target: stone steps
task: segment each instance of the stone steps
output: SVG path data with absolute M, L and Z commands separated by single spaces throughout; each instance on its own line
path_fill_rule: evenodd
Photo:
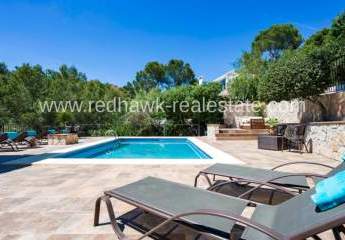
M 229 129 L 219 129 L 219 133 L 216 133 L 215 136 L 217 140 L 253 140 L 257 139 L 258 135 L 265 134 L 267 134 L 268 133 L 266 129 L 233 129 L 227 128 Z
M 258 137 L 258 135 L 246 135 L 240 134 L 242 135 L 230 135 L 226 136 L 220 135 L 221 136 L 216 136 L 216 140 L 256 140 Z
M 220 133 L 224 133 L 239 134 L 245 133 L 256 134 L 267 134 L 268 132 L 268 130 L 266 129 L 248 129 L 232 128 L 220 128 L 218 132 Z

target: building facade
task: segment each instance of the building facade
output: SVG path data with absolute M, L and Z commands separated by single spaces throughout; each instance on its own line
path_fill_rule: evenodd
M 222 75 L 212 80 L 212 82 L 217 82 L 221 84 L 222 86 L 222 90 L 221 94 L 225 96 L 229 94 L 228 93 L 227 88 L 230 83 L 237 75 L 237 73 L 233 70 L 231 71 L 229 71 Z

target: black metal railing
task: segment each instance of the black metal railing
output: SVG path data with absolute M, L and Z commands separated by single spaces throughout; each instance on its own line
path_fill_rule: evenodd
M 164 125 L 163 126 L 163 130 L 162 135 L 165 136 L 199 136 L 204 135 L 205 131 L 206 130 L 202 129 L 200 125 L 196 124 L 175 124 L 171 125 L 168 124 Z
M 21 125 L 15 124 L 1 124 L 0 127 L 0 132 L 4 132 L 13 131 L 21 132 L 27 129 L 26 127 Z
M 45 125 L 38 128 L 32 128 L 32 127 L 15 124 L 0 124 L 0 132 L 7 132 L 11 131 L 22 132 L 31 129 L 33 129 L 40 133 L 48 132 L 48 129 L 53 129 L 57 132 L 61 132 L 65 130 L 75 129 L 79 136 L 112 136 L 117 132 L 116 128 L 108 125 L 102 124 L 77 124 L 71 125 L 67 124 L 63 127 L 59 126 Z M 197 124 L 164 124 L 159 128 L 154 131 L 151 130 L 149 133 L 141 132 L 140 131 L 136 132 L 130 133 L 130 136 L 179 136 L 201 136 L 205 134 L 206 129 Z M 127 135 L 129 133 L 123 133 L 123 135 Z
M 341 56 L 336 58 L 331 64 L 331 70 L 330 75 L 331 79 L 331 83 L 330 87 L 325 91 L 328 93 L 341 92 L 345 91 L 345 55 L 343 55 Z

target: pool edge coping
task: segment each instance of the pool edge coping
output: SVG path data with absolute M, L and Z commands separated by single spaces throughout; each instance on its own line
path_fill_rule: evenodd
M 54 158 L 50 157 L 41 159 L 46 154 L 55 154 L 57 155 L 83 149 L 89 147 L 108 142 L 113 141 L 114 137 L 109 137 L 92 142 L 86 143 L 82 143 L 81 145 L 68 147 L 63 149 L 53 150 L 42 154 L 18 159 L 2 163 L 4 165 L 27 165 L 29 164 L 34 165 L 57 164 L 88 164 L 95 165 L 99 164 L 120 165 L 204 165 L 218 163 L 239 164 L 243 164 L 245 163 L 231 155 L 207 143 L 202 141 L 196 137 L 154 137 L 156 136 L 148 137 L 129 137 L 123 136 L 119 138 L 142 138 L 146 139 L 151 138 L 162 138 L 160 139 L 168 138 L 182 138 L 187 139 L 197 146 L 201 150 L 211 157 L 211 159 L 171 159 L 167 158 L 161 159 L 155 159 L 147 158 L 143 159 L 137 158 L 106 159 L 68 158 Z

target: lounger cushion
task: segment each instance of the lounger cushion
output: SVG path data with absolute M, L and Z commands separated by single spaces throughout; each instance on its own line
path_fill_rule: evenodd
M 260 181 L 266 182 L 273 178 L 285 175 L 290 173 L 283 172 L 267 170 L 263 169 L 253 168 L 248 166 L 244 166 L 228 164 L 215 164 L 210 167 L 202 171 L 206 173 L 213 174 L 224 176 L 231 176 L 235 178 Z M 294 177 L 289 177 L 272 181 L 273 183 L 298 187 L 308 188 L 308 184 L 304 176 L 292 176 Z
M 12 140 L 14 139 L 19 135 L 18 132 L 4 132 L 6 133 L 8 138 Z
M 345 171 L 342 171 L 332 176 L 317 183 L 315 189 L 316 193 L 315 194 L 311 196 L 311 198 L 321 211 L 325 211 L 345 202 Z
M 47 133 L 48 131 L 48 134 L 56 134 L 56 130 L 54 129 L 48 129 Z
M 28 137 L 36 137 L 37 135 L 37 131 L 33 130 L 27 130 L 26 133 Z
M 186 212 L 190 212 L 202 209 L 209 209 L 221 211 L 227 211 L 239 215 L 241 215 L 247 204 L 247 201 L 200 189 L 152 177 L 148 177 L 144 179 L 122 187 L 118 188 L 106 193 L 108 195 L 110 195 L 125 201 L 131 201 L 132 205 L 139 207 L 143 205 L 159 212 L 166 216 L 171 216 Z M 189 217 L 183 218 L 190 224 L 201 226 L 206 226 L 213 230 L 228 234 L 235 222 L 226 219 L 210 216 L 194 215 Z

